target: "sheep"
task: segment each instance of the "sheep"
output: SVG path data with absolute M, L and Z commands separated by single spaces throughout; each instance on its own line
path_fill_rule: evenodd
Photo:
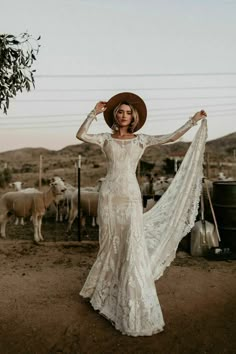
M 168 178 L 164 176 L 158 177 L 155 174 L 153 178 L 151 175 L 146 175 L 149 179 L 148 181 L 144 181 L 140 186 L 143 202 L 143 206 L 144 212 L 145 212 L 152 208 L 156 201 L 158 201 L 168 188 L 171 183 L 173 179 L 174 178 Z M 154 199 L 154 202 L 151 200 Z
M 24 182 L 18 181 L 10 183 L 9 182 L 9 187 L 15 189 L 13 190 L 18 191 L 22 190 L 22 186 L 24 185 Z
M 231 177 L 229 177 L 225 176 L 224 172 L 219 172 L 217 177 L 219 178 L 216 178 L 220 181 L 232 181 L 235 180 Z
M 61 178 L 56 176 L 52 179 L 50 183 L 50 187 L 47 191 L 43 192 L 32 192 L 26 193 L 18 191 L 19 192 L 8 192 L 3 195 L 0 200 L 0 220 L 1 228 L 0 235 L 4 238 L 6 238 L 6 225 L 9 218 L 12 214 L 18 217 L 32 216 L 32 219 L 34 227 L 34 241 L 37 243 L 44 240 L 41 231 L 42 218 L 47 208 L 50 204 L 64 193 L 66 189 L 65 185 Z
M 16 191 L 20 191 L 25 193 L 36 192 L 40 192 L 37 189 L 33 188 L 24 188 L 23 190 L 22 186 L 24 185 L 24 182 L 18 181 L 17 181 L 9 184 L 9 187 L 14 189 Z M 18 225 L 20 223 L 20 225 L 24 225 L 24 218 L 22 217 L 20 218 L 16 217 L 15 221 L 15 225 Z M 20 219 L 20 222 L 19 221 Z
M 93 186 L 85 187 L 81 187 L 81 191 L 84 191 L 97 192 L 100 190 L 102 184 L 105 179 L 106 178 L 102 177 L 97 181 L 97 185 Z
M 144 200 L 143 207 L 143 211 L 144 213 L 151 209 L 162 196 L 166 191 L 170 185 L 173 179 L 174 178 L 167 178 L 163 176 L 161 176 L 153 180 L 152 187 L 152 191 L 153 193 L 152 198 L 148 198 L 144 199 L 145 197 L 144 195 L 143 198 L 143 202 Z
M 99 191 L 105 178 L 103 177 L 98 180 L 96 187 L 84 187 L 80 188 L 80 207 L 83 215 L 87 215 L 92 216 L 92 226 L 96 226 L 97 209 L 98 205 L 98 201 Z M 78 189 L 76 189 L 76 190 L 72 192 L 70 204 L 71 204 L 71 208 L 69 216 L 67 231 L 68 233 L 71 232 L 71 228 L 73 223 L 75 219 L 78 214 Z
M 77 191 L 78 189 L 68 183 L 65 183 L 67 189 L 66 190 L 63 196 L 56 202 L 54 202 L 56 209 L 56 222 L 61 221 L 59 222 L 63 222 L 63 216 L 65 217 L 65 220 L 68 220 L 70 216 L 70 212 L 72 205 L 72 201 L 73 195 L 74 193 L 78 193 Z M 86 192 L 98 192 L 100 189 L 102 183 L 105 178 L 100 178 L 98 181 L 96 186 L 88 187 L 81 187 L 81 193 Z M 87 213 L 87 209 L 85 206 L 85 213 Z M 65 211 L 64 216 L 63 214 Z M 78 208 L 77 206 L 76 209 Z
M 93 218 L 92 222 L 92 226 L 96 225 L 97 210 L 98 204 L 98 198 L 99 192 L 97 191 L 92 191 L 82 190 L 81 188 L 80 195 L 80 206 L 82 213 L 82 214 L 92 216 Z M 67 232 L 69 233 L 71 230 L 72 225 L 75 219 L 78 214 L 78 189 L 73 193 L 71 201 L 71 209 L 69 218 L 68 223 Z
M 54 204 L 56 208 L 56 222 L 60 221 L 61 223 L 63 220 L 63 216 L 65 216 L 65 220 L 68 220 L 69 218 L 71 203 L 73 192 L 77 190 L 77 188 L 68 183 L 65 183 L 66 189 L 65 193 L 61 196 L 62 197 L 57 199 L 59 200 L 54 201 Z M 66 212 L 65 214 L 63 213 L 65 210 L 66 207 Z
M 154 181 L 153 184 L 154 199 L 158 200 L 158 199 L 162 198 L 161 197 L 165 192 L 167 190 L 173 179 L 174 178 L 170 178 L 160 177 L 160 178 Z

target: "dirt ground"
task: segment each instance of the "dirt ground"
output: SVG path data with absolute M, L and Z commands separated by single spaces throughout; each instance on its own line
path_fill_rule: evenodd
M 79 292 L 94 261 L 98 250 L 98 242 L 88 240 L 85 236 L 82 242 L 77 241 L 77 234 L 75 230 L 67 240 L 64 225 L 43 225 L 46 241 L 39 247 L 32 242 L 32 227 L 8 226 L 8 240 L 0 239 L 0 354 L 132 354 L 211 354 L 236 353 L 236 261 L 210 261 L 203 258 L 192 258 L 187 252 L 179 251 L 175 260 L 156 285 L 166 324 L 164 332 L 148 337 L 131 337 L 120 334 L 108 321 L 93 310 L 89 303 L 79 296 Z

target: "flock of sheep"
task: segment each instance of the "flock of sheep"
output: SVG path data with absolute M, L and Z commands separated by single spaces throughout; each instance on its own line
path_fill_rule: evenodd
M 41 230 L 42 220 L 50 205 L 54 205 L 56 211 L 55 216 L 55 222 L 67 221 L 67 233 L 71 232 L 72 225 L 75 219 L 78 215 L 78 188 L 64 182 L 62 178 L 56 176 L 51 179 L 49 187 L 46 191 L 40 191 L 34 188 L 23 188 L 24 184 L 18 181 L 14 182 L 9 185 L 14 191 L 7 192 L 2 195 L 0 199 L 0 236 L 6 239 L 6 225 L 14 215 L 15 219 L 15 224 L 19 224 L 24 225 L 24 218 L 30 217 L 34 227 L 34 240 L 36 244 L 44 240 Z M 85 215 L 92 217 L 92 226 L 96 226 L 96 222 L 98 199 L 98 194 L 103 178 L 98 181 L 97 187 L 85 187 L 80 189 L 80 204 L 82 223 L 85 226 Z M 160 195 L 164 193 L 171 181 L 161 178 L 152 185 L 152 195 L 156 194 Z M 150 194 L 150 187 L 149 182 L 143 182 L 140 187 L 143 195 Z M 144 212 L 150 209 L 159 198 L 149 200 L 144 208 Z
M 42 218 L 50 204 L 54 201 L 56 201 L 62 196 L 66 189 L 64 182 L 60 177 L 55 177 L 50 180 L 50 185 L 47 191 L 43 192 L 33 189 L 25 190 L 21 190 L 10 192 L 3 194 L 0 200 L 0 215 L 1 233 L 1 237 L 6 238 L 6 225 L 13 214 L 18 218 L 24 218 L 30 216 L 32 220 L 34 228 L 34 241 L 37 243 L 44 240 L 41 232 Z
M 55 222 L 67 222 L 67 233 L 71 232 L 73 222 L 78 215 L 78 188 L 64 182 L 62 178 L 56 176 L 51 179 L 49 187 L 46 191 L 40 191 L 34 188 L 27 188 L 23 189 L 23 182 L 14 182 L 9 185 L 14 191 L 4 193 L 0 199 L 0 236 L 6 239 L 6 224 L 14 215 L 16 224 L 19 223 L 23 225 L 25 217 L 30 217 L 34 227 L 34 241 L 37 243 L 44 240 L 41 231 L 42 219 L 51 205 L 54 205 L 55 217 Z M 143 211 L 146 212 L 160 199 L 162 195 L 168 188 L 173 178 L 158 177 L 154 179 L 143 181 L 140 186 L 141 193 L 143 197 Z M 102 177 L 95 187 L 85 187 L 80 189 L 80 211 L 81 223 L 84 227 L 86 215 L 92 217 L 92 226 L 96 225 L 98 198 L 99 190 L 104 179 Z M 212 182 L 206 179 L 210 193 L 212 193 Z M 207 199 L 204 192 L 206 203 Z M 222 179 L 220 175 L 218 179 Z
M 24 225 L 24 218 L 29 217 L 31 218 L 34 228 L 34 241 L 37 243 L 44 240 L 43 236 L 41 232 L 42 219 L 50 206 L 54 205 L 56 212 L 55 221 L 68 221 L 67 232 L 70 232 L 73 223 L 78 214 L 78 188 L 64 182 L 65 181 L 61 178 L 57 176 L 51 179 L 49 187 L 46 191 L 40 191 L 34 188 L 27 188 L 23 189 L 23 183 L 18 181 L 14 182 L 9 185 L 14 191 L 7 192 L 2 195 L 0 199 L 0 235 L 2 238 L 6 238 L 6 227 L 7 223 L 14 214 L 15 220 L 15 224 L 19 224 Z M 101 178 L 96 187 L 81 188 L 80 193 L 80 206 L 84 215 L 89 215 L 93 217 L 93 226 L 96 222 L 95 220 L 97 213 L 98 193 L 102 180 Z
M 23 182 L 14 182 L 9 185 L 14 191 L 4 193 L 0 199 L 0 237 L 6 238 L 6 226 L 11 217 L 15 216 L 15 223 L 23 225 L 25 217 L 30 217 L 34 227 L 34 241 L 37 243 L 44 240 L 41 231 L 42 219 L 48 210 L 50 205 L 54 205 L 55 215 L 55 221 L 60 222 L 67 221 L 67 233 L 71 232 L 72 225 L 75 219 L 78 215 L 78 188 L 64 182 L 62 178 L 56 176 L 51 179 L 49 187 L 46 191 L 40 191 L 34 188 L 23 188 Z M 146 212 L 158 201 L 168 188 L 174 178 L 160 177 L 150 177 L 140 183 L 140 188 L 143 199 L 143 211 Z M 80 188 L 80 210 L 81 224 L 85 227 L 85 217 L 88 216 L 92 217 L 92 226 L 96 225 L 97 210 L 98 202 L 98 196 L 101 185 L 104 178 L 101 178 L 95 187 L 86 187 Z M 205 184 L 207 184 L 212 196 L 212 181 L 205 179 Z M 226 180 L 226 178 L 221 172 L 218 177 L 218 180 Z M 203 191 L 205 202 L 208 203 L 208 199 L 203 185 Z

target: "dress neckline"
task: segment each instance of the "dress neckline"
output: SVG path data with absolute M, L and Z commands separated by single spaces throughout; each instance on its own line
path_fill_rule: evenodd
M 121 138 L 123 139 L 117 138 L 112 137 L 112 134 L 110 134 L 111 139 L 121 141 L 132 141 L 138 138 L 138 135 L 134 136 L 136 137 L 130 138 L 123 138 L 125 139 Z

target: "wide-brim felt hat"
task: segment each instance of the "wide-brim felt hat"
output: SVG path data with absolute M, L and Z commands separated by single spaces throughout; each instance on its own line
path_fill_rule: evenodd
M 135 131 L 139 130 L 144 124 L 146 120 L 147 114 L 147 109 L 145 104 L 142 98 L 135 94 L 130 92 L 123 92 L 114 96 L 109 99 L 106 105 L 106 109 L 103 114 L 106 122 L 111 129 L 115 121 L 114 120 L 113 111 L 120 103 L 126 103 L 132 105 L 138 111 L 139 117 L 139 121 L 137 125 L 134 130 Z

